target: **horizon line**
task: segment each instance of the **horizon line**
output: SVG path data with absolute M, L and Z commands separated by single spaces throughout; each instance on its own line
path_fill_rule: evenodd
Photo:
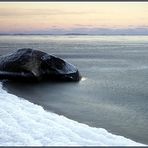
M 124 33 L 114 34 L 108 33 L 104 34 L 106 33 L 102 34 L 92 34 L 78 33 L 65 33 L 61 34 L 63 33 L 59 34 L 52 34 L 48 33 L 50 34 L 46 33 L 48 34 L 42 33 L 0 33 L 0 36 L 5 35 L 13 35 L 11 36 L 16 35 L 77 35 L 75 36 L 80 35 L 94 35 L 94 36 L 98 35 L 133 35 L 134 36 L 139 35 L 148 36 L 148 32 L 147 34 L 140 34 L 128 33 L 130 34 L 125 33 L 125 34 Z

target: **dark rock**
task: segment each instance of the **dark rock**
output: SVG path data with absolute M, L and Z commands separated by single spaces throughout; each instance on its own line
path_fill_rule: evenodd
M 27 48 L 23 48 L 25 49 L 20 49 L 13 53 L 8 55 L 1 56 L 0 59 L 0 79 L 17 80 L 39 80 L 37 81 L 49 79 L 50 80 L 54 80 L 73 81 L 79 81 L 81 78 L 80 74 L 77 68 L 73 65 L 67 62 L 62 59 L 52 55 L 50 55 L 44 52 Z

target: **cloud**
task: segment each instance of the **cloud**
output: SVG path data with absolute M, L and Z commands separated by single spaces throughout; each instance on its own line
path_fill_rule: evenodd
M 129 28 L 92 28 L 88 27 L 82 28 L 84 27 L 78 27 L 80 28 L 67 29 L 69 30 L 63 29 L 52 29 L 44 31 L 48 34 L 48 33 L 55 34 L 62 34 L 66 33 L 64 34 L 71 33 L 76 33 L 80 34 L 78 33 L 85 34 L 95 34 L 93 35 L 102 34 L 109 34 L 113 35 L 122 34 L 137 35 L 135 34 L 139 35 L 138 34 L 148 35 L 148 26 L 147 28 L 145 27 Z
M 75 24 L 72 26 L 77 27 L 86 27 L 84 28 L 89 27 L 94 27 L 94 25 L 89 25 L 79 24 Z
M 74 34 L 86 34 L 99 35 L 103 35 L 107 34 L 112 35 L 123 35 L 121 34 L 128 35 L 148 35 L 148 26 L 144 26 L 134 27 L 130 26 L 127 28 L 105 28 L 89 26 L 81 25 L 80 27 L 70 28 L 63 28 L 56 26 L 52 26 L 46 29 L 34 29 L 23 30 L 23 29 L 6 32 L 5 31 L 1 31 L 0 33 L 16 33 L 33 34 Z M 75 26 L 78 25 L 79 27 L 79 24 L 75 24 Z
M 112 28 L 88 28 L 78 27 L 80 28 L 66 29 L 59 29 L 61 28 L 53 29 L 45 30 L 44 33 L 57 34 L 65 34 L 76 33 L 80 34 L 78 33 L 85 34 L 95 34 L 93 35 L 98 34 L 110 34 L 114 35 L 119 34 L 134 34 L 132 35 L 137 34 L 147 34 L 148 36 L 148 28 L 124 28 L 120 29 L 116 28 L 110 29 Z
M 14 9 L 2 9 L 1 7 L 0 13 L 0 17 L 5 17 L 12 16 L 10 17 L 15 16 L 13 17 L 22 16 L 34 16 L 38 15 L 36 16 L 43 15 L 67 15 L 76 14 L 74 15 L 79 14 L 77 15 L 82 14 L 86 14 L 95 13 L 97 12 L 80 11 L 77 10 L 77 11 L 68 10 L 54 9 L 49 8 L 51 9 L 18 9 L 20 8 Z

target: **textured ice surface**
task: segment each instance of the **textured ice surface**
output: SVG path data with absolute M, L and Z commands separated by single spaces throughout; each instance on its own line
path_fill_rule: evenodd
M 88 125 L 82 124 L 59 115 L 45 111 L 42 107 L 29 102 L 14 95 L 10 94 L 3 90 L 0 83 L 0 146 L 44 146 L 85 146 L 89 145 L 94 146 L 94 145 L 101 146 L 135 146 L 142 145 L 124 137 L 111 134 L 104 129 L 100 128 L 89 127 Z

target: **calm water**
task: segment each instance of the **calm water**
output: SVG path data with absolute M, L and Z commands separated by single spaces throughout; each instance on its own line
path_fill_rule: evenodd
M 23 84 L 8 82 L 4 83 L 4 88 L 10 92 L 42 106 L 47 110 L 63 115 L 71 119 L 96 127 L 102 127 L 115 134 L 118 134 L 142 143 L 148 144 L 148 36 L 50 36 L 44 35 L 46 36 L 0 36 L 0 53 L 3 54 L 10 52 L 19 48 L 27 47 L 42 50 L 61 57 L 77 66 L 84 78 L 78 83 L 53 83 L 49 82 L 37 84 Z

